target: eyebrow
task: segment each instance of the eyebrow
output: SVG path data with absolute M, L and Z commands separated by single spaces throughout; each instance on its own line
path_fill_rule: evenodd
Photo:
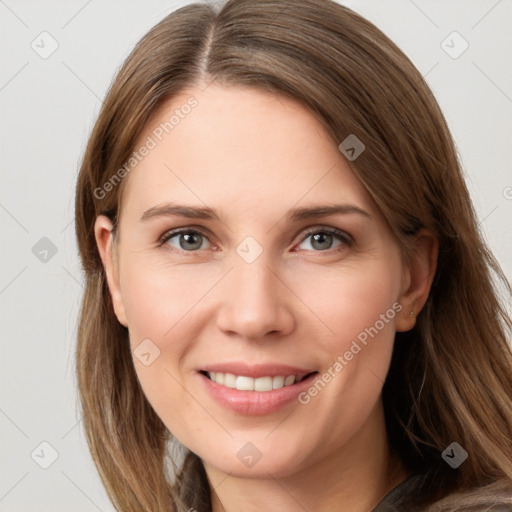
M 189 218 L 213 220 L 219 218 L 217 212 L 212 208 L 200 206 L 191 206 L 168 203 L 163 205 L 153 207 L 145 211 L 140 219 L 142 223 L 154 218 L 172 216 L 180 216 Z M 367 218 L 371 218 L 370 214 L 364 210 L 352 204 L 335 204 L 331 205 L 322 205 L 298 208 L 291 209 L 285 216 L 288 221 L 296 221 L 324 217 L 339 214 L 358 214 Z

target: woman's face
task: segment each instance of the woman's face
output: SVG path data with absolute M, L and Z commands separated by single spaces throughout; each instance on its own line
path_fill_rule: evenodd
M 212 469 L 241 476 L 285 476 L 364 443 L 368 446 L 384 427 L 380 393 L 389 367 L 395 331 L 411 327 L 404 296 L 409 280 L 388 226 L 333 140 L 310 112 L 294 101 L 249 88 L 211 85 L 204 90 L 191 88 L 164 105 L 151 120 L 135 149 L 145 145 L 150 149 L 128 176 L 124 192 L 115 265 L 111 267 L 109 222 L 104 216 L 97 219 L 96 234 L 106 264 L 115 310 L 119 321 L 128 327 L 136 372 L 149 402 L 170 431 Z M 303 381 L 290 385 L 293 376 L 314 373 Z M 216 373 L 217 384 L 204 375 L 207 369 Z M 336 206 L 337 212 L 316 211 Z M 166 239 L 171 230 L 184 230 Z

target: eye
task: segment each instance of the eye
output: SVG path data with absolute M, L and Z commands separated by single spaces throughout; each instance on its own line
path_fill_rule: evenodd
M 159 240 L 160 246 L 172 240 L 176 243 L 174 244 L 169 243 L 169 245 L 179 250 L 187 252 L 193 252 L 207 247 L 203 247 L 203 242 L 208 239 L 203 233 L 189 228 L 185 228 L 183 229 L 175 230 L 165 233 Z
M 301 239 L 301 245 L 311 237 L 310 247 L 305 250 L 312 250 L 316 252 L 322 252 L 333 248 L 333 241 L 338 240 L 339 242 L 334 248 L 339 247 L 341 248 L 352 245 L 353 241 L 350 236 L 342 231 L 335 228 L 329 228 L 318 227 L 309 229 Z M 165 233 L 159 240 L 159 246 L 167 244 L 179 251 L 190 252 L 195 252 L 201 249 L 206 249 L 205 243 L 209 240 L 202 232 L 189 228 L 181 228 Z M 175 243 L 170 244 L 171 240 Z
M 311 238 L 309 244 L 312 249 L 306 247 L 306 250 L 313 250 L 316 252 L 322 252 L 333 248 L 333 241 L 336 239 L 340 241 L 340 244 L 334 246 L 334 248 L 342 246 L 350 246 L 353 242 L 350 236 L 342 231 L 334 228 L 320 228 L 316 227 L 307 231 L 305 236 L 302 238 L 301 243 L 302 243 Z

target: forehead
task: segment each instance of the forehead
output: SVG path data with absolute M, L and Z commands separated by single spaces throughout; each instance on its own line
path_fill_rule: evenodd
M 281 217 L 284 209 L 300 202 L 338 202 L 347 201 L 373 211 L 374 206 L 367 192 L 355 176 L 334 141 L 321 123 L 306 107 L 292 99 L 247 87 L 210 84 L 205 90 L 190 88 L 164 103 L 148 122 L 135 148 L 152 147 L 128 175 L 123 194 L 123 216 L 140 217 L 143 211 L 160 203 L 173 200 L 222 208 L 227 214 L 235 215 L 267 212 L 271 218 Z

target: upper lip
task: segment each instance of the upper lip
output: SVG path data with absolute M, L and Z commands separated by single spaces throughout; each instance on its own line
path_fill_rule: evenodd
M 255 364 L 251 365 L 243 362 L 227 362 L 223 363 L 206 365 L 199 370 L 202 371 L 211 372 L 230 373 L 239 376 L 245 376 L 255 378 L 270 376 L 306 375 L 317 370 L 300 367 L 295 367 L 283 364 Z

